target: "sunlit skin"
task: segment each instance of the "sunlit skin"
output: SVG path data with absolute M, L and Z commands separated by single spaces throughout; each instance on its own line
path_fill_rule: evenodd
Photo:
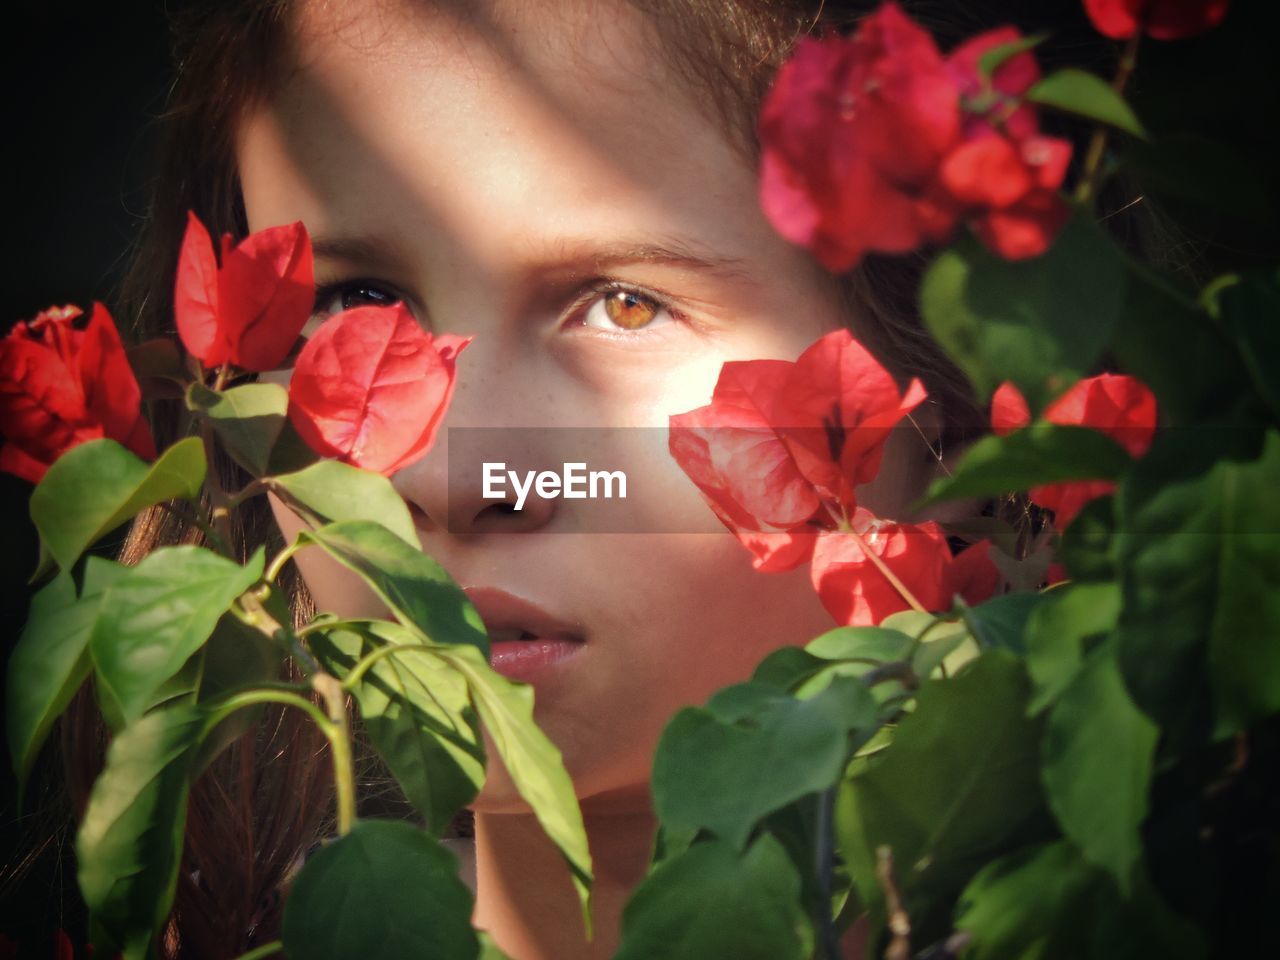
M 727 533 L 571 533 L 584 502 L 531 498 L 519 514 L 480 499 L 480 464 L 451 489 L 448 430 L 471 426 L 665 427 L 669 415 L 708 403 L 721 363 L 729 359 L 793 358 L 822 333 L 843 323 L 831 281 L 804 253 L 774 234 L 757 207 L 755 170 L 697 105 L 698 93 L 668 74 L 641 17 L 624 3 L 479 4 L 467 22 L 400 4 L 311 3 L 295 26 L 293 63 L 275 97 L 250 112 L 239 133 L 238 162 L 251 229 L 302 219 L 315 239 L 318 284 L 363 280 L 347 300 L 403 298 L 427 328 L 476 338 L 460 359 L 456 393 L 435 448 L 392 479 L 412 510 L 424 548 L 462 585 L 503 588 L 582 628 L 586 641 L 579 653 L 535 678 L 538 722 L 561 750 L 582 802 L 596 866 L 597 938 L 586 946 L 566 872 L 497 762 L 477 803 L 478 923 L 517 959 L 609 956 L 616 947 L 620 907 L 644 869 L 652 833 L 647 778 L 653 747 L 671 713 L 748 674 L 771 649 L 804 642 L 831 626 L 802 568 L 780 576 L 755 573 L 745 550 Z M 511 469 L 557 469 L 566 460 L 629 472 L 629 507 L 660 530 L 707 529 L 708 507 L 672 460 L 619 439 L 582 450 L 571 432 L 532 431 L 528 443 L 504 456 Z M 924 407 L 892 440 L 879 478 L 860 491 L 861 503 L 884 515 L 903 516 L 937 466 L 925 440 L 934 412 Z M 312 551 L 298 560 L 320 608 L 348 615 L 377 615 L 378 605 L 356 580 Z M 632 297 L 597 289 L 604 281 L 631 289 Z M 286 536 L 299 525 L 275 505 Z

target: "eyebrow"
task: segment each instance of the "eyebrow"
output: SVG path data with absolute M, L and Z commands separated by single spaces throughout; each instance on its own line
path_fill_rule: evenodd
M 588 263 L 594 270 L 604 270 L 622 265 L 642 263 L 684 268 L 710 273 L 732 280 L 755 282 L 745 260 L 705 250 L 678 238 L 660 238 L 653 240 L 603 244 L 585 239 L 560 238 L 549 243 L 545 256 L 529 259 L 538 268 L 581 268 Z M 315 257 L 346 260 L 362 263 L 398 266 L 403 262 L 392 245 L 377 235 L 318 236 L 311 242 Z

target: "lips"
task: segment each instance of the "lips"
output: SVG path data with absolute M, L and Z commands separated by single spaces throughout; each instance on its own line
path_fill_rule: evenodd
M 532 682 L 581 650 L 585 644 L 580 625 L 556 618 L 533 602 L 498 588 L 474 586 L 463 589 L 484 622 L 490 638 L 490 663 L 495 670 L 511 679 Z

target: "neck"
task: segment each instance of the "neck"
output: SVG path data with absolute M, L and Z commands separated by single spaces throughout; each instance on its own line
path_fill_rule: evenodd
M 612 957 L 618 946 L 622 908 L 647 869 L 656 822 L 648 809 L 593 814 L 584 803 L 584 820 L 593 861 L 594 883 L 592 890 L 594 938 L 587 942 L 580 907 L 567 866 L 532 814 L 477 814 L 475 819 L 477 896 L 473 920 L 476 926 L 489 932 L 499 946 L 515 960 L 594 960 Z

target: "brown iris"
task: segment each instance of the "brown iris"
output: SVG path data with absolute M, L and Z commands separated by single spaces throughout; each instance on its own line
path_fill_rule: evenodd
M 638 329 L 652 322 L 660 307 L 652 301 L 634 292 L 619 290 L 608 294 L 604 301 L 606 311 L 611 321 L 620 327 L 629 330 Z

